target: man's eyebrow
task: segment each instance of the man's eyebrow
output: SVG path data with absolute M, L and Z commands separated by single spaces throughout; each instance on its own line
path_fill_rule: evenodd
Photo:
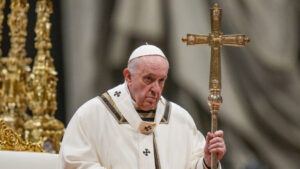
M 154 77 L 155 75 L 152 73 L 148 73 L 150 74 L 146 74 L 145 77 L 148 76 Z
M 149 76 L 153 78 L 154 77 L 156 77 L 156 75 L 152 73 L 150 73 L 143 76 L 144 77 L 149 77 Z M 164 78 L 162 79 L 167 79 L 168 75 L 165 76 L 161 78 L 159 79 L 161 79 Z

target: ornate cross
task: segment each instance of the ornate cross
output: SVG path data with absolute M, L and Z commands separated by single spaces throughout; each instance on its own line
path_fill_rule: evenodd
M 143 152 L 144 155 L 147 156 L 148 156 L 149 153 L 150 155 L 150 151 L 146 148 Z
M 210 9 L 211 19 L 211 33 L 207 35 L 201 34 L 198 35 L 194 34 L 187 34 L 187 37 L 181 40 L 188 45 L 193 45 L 197 44 L 204 45 L 209 45 L 211 48 L 210 76 L 209 83 L 209 87 L 210 93 L 208 97 L 208 103 L 210 107 L 211 116 L 211 132 L 214 133 L 217 129 L 217 117 L 219 110 L 220 105 L 222 104 L 221 89 L 221 66 L 220 51 L 221 47 L 226 46 L 244 47 L 246 43 L 251 42 L 244 34 L 224 35 L 221 31 L 221 23 L 222 9 L 216 4 Z M 211 165 L 212 169 L 217 169 L 217 163 L 216 154 L 212 154 L 212 160 Z
M 119 97 L 121 93 L 121 91 L 115 91 L 114 96 L 115 96 Z

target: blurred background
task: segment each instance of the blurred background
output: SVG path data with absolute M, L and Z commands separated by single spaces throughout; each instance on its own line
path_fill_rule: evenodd
M 210 48 L 206 46 L 187 46 L 180 40 L 188 33 L 197 33 L 206 34 L 210 33 L 210 14 L 209 9 L 217 2 L 223 11 L 222 31 L 226 34 L 244 33 L 252 40 L 245 48 L 226 47 L 222 49 L 222 90 L 223 102 L 219 115 L 219 128 L 225 131 L 225 140 L 227 144 L 227 153 L 222 161 L 223 168 L 228 169 L 300 169 L 300 37 L 300 1 L 272 0 L 259 1 L 233 0 L 228 1 L 216 0 L 87 0 L 53 0 L 54 6 L 54 12 L 51 17 L 52 27 L 51 37 L 53 45 L 52 52 L 59 80 L 58 85 L 58 109 L 55 117 L 67 124 L 79 106 L 88 100 L 123 82 L 122 71 L 126 66 L 129 55 L 136 47 L 146 43 L 155 45 L 161 48 L 169 59 L 170 65 L 170 71 L 165 88 L 164 95 L 167 99 L 177 103 L 189 111 L 193 117 L 198 128 L 204 134 L 210 130 L 210 115 L 207 103 L 210 54 Z M 26 48 L 28 57 L 34 58 L 36 54 L 33 44 L 35 35 L 34 30 L 36 18 L 35 13 L 35 1 L 29 1 L 30 7 L 28 14 L 28 39 Z M 4 24 L 3 31 L 3 55 L 7 56 L 9 46 L 8 25 Z M 4 11 L 7 17 L 9 11 L 8 2 Z M 4 23 L 8 23 L 6 16 Z

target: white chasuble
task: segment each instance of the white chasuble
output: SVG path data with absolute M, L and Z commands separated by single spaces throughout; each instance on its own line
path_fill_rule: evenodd
M 162 96 L 156 108 L 154 122 L 146 122 L 141 119 L 135 108 L 127 87 L 126 82 L 116 87 L 101 95 L 90 100 L 81 106 L 74 115 L 68 125 L 61 146 L 59 168 L 64 168 L 71 169 L 75 168 L 82 169 L 187 169 L 206 168 L 203 165 L 203 151 L 205 143 L 205 139 L 201 133 L 197 130 L 193 120 L 185 110 L 176 104 L 169 102 Z

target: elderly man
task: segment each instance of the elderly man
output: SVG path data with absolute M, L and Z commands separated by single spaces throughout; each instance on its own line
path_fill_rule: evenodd
M 211 167 L 211 153 L 216 153 L 219 161 L 224 155 L 226 150 L 222 130 L 215 133 L 208 133 L 205 140 L 202 134 L 198 131 L 189 113 L 177 104 L 170 102 L 161 96 L 167 76 L 169 65 L 167 59 L 162 51 L 158 48 L 152 45 L 143 45 L 134 50 L 129 59 L 128 63 L 128 67 L 124 69 L 123 74 L 125 79 L 124 83 L 109 90 L 100 96 L 92 99 L 80 107 L 73 117 L 68 126 L 63 140 L 60 153 L 61 164 L 61 168 L 100 169 L 196 169 L 204 169 Z

